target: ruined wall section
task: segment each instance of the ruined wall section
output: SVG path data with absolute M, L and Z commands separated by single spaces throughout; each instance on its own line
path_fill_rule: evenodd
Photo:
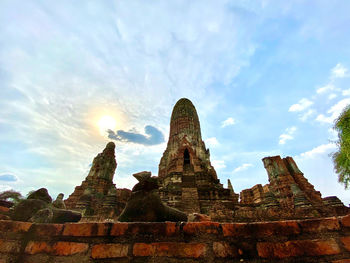
M 188 222 L 178 223 L 169 222 L 161 223 L 80 223 L 54 224 L 36 224 L 12 221 L 0 221 L 0 263 L 28 263 L 32 262 L 53 263 L 62 263 L 79 262 L 84 263 L 101 262 L 151 262 L 155 263 L 174 262 L 184 263 L 205 262 L 287 262 L 315 262 L 346 263 L 350 261 L 350 216 L 305 220 L 297 220 L 257 223 L 228 223 L 206 222 L 192 223 Z

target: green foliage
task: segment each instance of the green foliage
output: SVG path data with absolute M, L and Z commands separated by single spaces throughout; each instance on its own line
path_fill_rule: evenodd
M 350 187 L 350 106 L 347 106 L 335 122 L 334 128 L 338 133 L 338 139 L 337 143 L 338 147 L 338 151 L 332 154 L 332 157 L 336 173 L 338 174 L 338 178 L 339 182 L 344 184 L 346 190 Z
M 27 193 L 26 198 L 27 198 L 36 191 L 34 190 L 32 190 Z
M 0 200 L 11 201 L 15 203 L 17 203 L 23 198 L 20 192 L 19 192 L 12 190 L 7 190 L 9 191 L 4 191 L 0 193 Z

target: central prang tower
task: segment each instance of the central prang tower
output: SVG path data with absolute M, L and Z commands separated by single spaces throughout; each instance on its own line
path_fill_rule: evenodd
M 232 189 L 224 189 L 218 179 L 214 168 L 210 162 L 210 151 L 206 148 L 201 136 L 200 123 L 195 107 L 190 100 L 183 98 L 176 103 L 172 112 L 170 124 L 170 132 L 167 147 L 159 163 L 160 194 L 163 201 L 170 205 L 188 213 L 210 213 L 218 200 L 222 206 L 225 200 L 231 206 L 237 202 L 238 196 L 234 194 Z

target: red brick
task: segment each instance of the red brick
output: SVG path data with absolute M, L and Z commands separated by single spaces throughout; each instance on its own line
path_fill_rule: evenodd
M 7 232 L 20 233 L 27 232 L 32 225 L 32 223 L 27 222 L 13 221 L 7 220 L 9 221 L 0 221 L 0 232 Z
M 135 243 L 133 247 L 133 255 L 136 256 L 153 256 L 155 253 L 155 246 L 153 244 L 139 243 Z
M 90 246 L 86 243 L 66 242 L 56 242 L 52 247 L 53 252 L 51 252 L 55 255 L 62 256 L 75 255 L 73 254 L 83 253 L 87 251 L 89 247 Z
M 46 242 L 41 241 L 29 241 L 25 249 L 25 253 L 30 254 L 46 253 L 48 254 L 52 252 L 52 246 Z
M 121 236 L 125 234 L 128 228 L 128 223 L 114 223 L 112 226 L 110 235 L 113 236 Z
M 168 257 L 191 258 L 197 258 L 205 256 L 207 249 L 206 244 L 198 243 L 191 243 L 169 242 L 163 242 L 159 243 L 152 243 L 148 244 L 142 243 L 135 243 L 133 249 L 133 256 L 151 256 Z
M 171 222 L 160 222 L 158 223 L 130 223 L 128 224 L 128 228 L 126 232 L 127 235 L 146 235 L 165 236 L 170 236 L 174 235 L 178 231 L 175 223 Z
M 341 222 L 343 226 L 348 227 L 350 227 L 350 214 L 348 215 L 347 215 L 341 218 Z
M 127 257 L 128 253 L 128 249 L 129 245 L 127 244 L 99 244 L 94 246 L 93 245 L 91 254 L 92 258 L 96 259 L 105 258 L 116 258 Z
M 252 236 L 260 238 L 261 237 L 266 237 L 280 235 L 284 236 L 295 235 L 300 233 L 300 229 L 296 221 L 281 221 L 279 222 L 273 222 L 251 223 L 234 223 L 222 224 L 223 232 L 224 236 L 246 237 L 250 237 Z
M 33 224 L 31 231 L 35 236 L 58 236 L 62 233 L 63 225 L 61 224 Z
M 5 212 L 6 214 L 9 210 L 9 208 L 7 207 L 0 206 L 0 212 Z
M 332 261 L 332 263 L 350 263 L 350 259 L 342 259 L 340 260 Z
M 206 222 L 190 222 L 186 223 L 183 227 L 183 232 L 186 234 L 191 234 L 189 235 L 206 233 L 211 234 L 218 234 L 219 232 L 219 228 L 220 224 L 216 222 L 204 221 Z
M 349 251 L 350 251 L 350 236 L 346 236 L 348 237 L 343 237 L 342 236 L 341 241 L 346 249 Z
M 27 245 L 25 249 L 25 253 L 30 254 L 36 254 L 43 253 L 56 255 L 63 256 L 72 255 L 85 252 L 88 250 L 88 244 L 84 243 L 69 242 L 65 242 L 49 243 L 41 241 L 30 241 Z
M 335 240 L 333 238 L 328 240 L 300 240 L 290 241 L 279 243 L 261 242 L 257 244 L 257 248 L 259 256 L 263 258 L 283 258 L 299 256 L 311 256 L 332 255 L 340 253 L 340 249 Z
M 20 243 L 18 241 L 8 240 L 4 240 L 0 239 L 0 253 L 19 253 L 20 249 Z
M 340 225 L 337 218 L 333 217 L 332 218 L 316 219 L 307 220 L 303 220 L 298 222 L 303 232 L 310 233 L 316 233 L 324 231 L 333 231 L 338 230 L 340 229 Z
M 237 248 L 236 247 L 231 245 L 226 242 L 214 242 L 213 245 L 213 249 L 215 257 L 225 258 L 228 257 L 236 257 L 240 254 Z M 241 253 L 243 252 L 241 251 L 240 251 Z
M 2 214 L 0 214 L 0 221 L 5 220 L 11 220 L 9 216 Z
M 177 227 L 175 222 L 168 222 L 164 223 L 166 224 L 166 236 L 172 236 L 176 234 L 177 232 L 178 234 L 178 227 Z
M 63 236 L 106 236 L 108 233 L 109 224 L 107 223 L 68 223 L 70 224 L 65 224 L 63 232 Z

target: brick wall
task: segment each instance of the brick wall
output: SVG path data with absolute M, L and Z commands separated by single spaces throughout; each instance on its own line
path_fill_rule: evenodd
M 183 223 L 83 223 L 55 224 L 35 224 L 23 222 L 7 221 L 0 221 L 0 263 L 46 263 L 57 262 L 61 263 L 76 262 L 80 263 L 101 262 L 117 263 L 136 262 L 181 262 L 185 263 L 198 262 L 320 262 L 350 263 L 350 215 L 343 217 L 337 217 L 307 220 L 297 220 L 256 223 L 219 223 L 215 222 Z

